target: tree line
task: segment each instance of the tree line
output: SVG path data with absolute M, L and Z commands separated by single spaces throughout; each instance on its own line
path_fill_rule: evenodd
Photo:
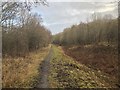
M 7 55 L 12 56 L 24 56 L 29 53 L 29 52 L 34 51 L 40 48 L 48 46 L 48 45 L 51 41 L 51 32 L 46 28 L 42 25 L 42 19 L 40 15 L 31 12 L 31 4 L 16 2 L 3 2 L 2 5 L 2 18 L 1 22 L 2 30 L 2 50 L 3 56 Z
M 98 15 L 94 13 L 92 16 L 92 19 L 89 23 L 88 21 L 85 23 L 81 22 L 80 24 L 71 26 L 70 28 L 65 28 L 63 32 L 59 33 L 58 34 L 53 36 L 53 42 L 54 44 L 65 45 L 82 45 L 93 44 L 106 43 L 108 45 L 117 45 L 118 39 L 118 19 L 113 18 L 112 15 L 98 16 Z

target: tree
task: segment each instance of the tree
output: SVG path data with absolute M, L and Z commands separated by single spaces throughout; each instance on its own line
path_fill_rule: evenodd
M 30 52 L 46 46 L 50 43 L 51 39 L 51 34 L 49 30 L 48 30 L 41 24 L 42 22 L 41 16 L 37 14 L 34 14 L 30 13 L 30 4 L 22 3 L 14 2 L 16 3 L 10 2 L 11 3 L 6 2 L 8 3 L 3 3 L 3 11 L 5 12 L 2 14 L 6 16 L 3 16 L 1 24 L 3 28 L 2 36 L 3 44 L 3 55 L 18 56 L 24 56 Z M 16 13 L 13 13 L 14 12 Z M 22 15 L 23 14 L 25 15 Z
M 106 15 L 103 17 L 96 15 L 98 14 L 93 14 L 92 18 L 94 19 L 90 22 L 87 20 L 87 23 L 82 23 L 82 22 L 78 25 L 74 25 L 69 28 L 65 28 L 63 32 L 58 34 L 53 37 L 57 37 L 52 40 L 58 43 L 56 44 L 69 45 L 73 45 L 80 44 L 78 45 L 93 44 L 99 44 L 104 42 L 108 42 L 108 44 L 117 44 L 118 37 L 117 32 L 118 34 L 118 28 L 117 30 L 118 24 L 117 19 L 113 19 L 111 15 Z

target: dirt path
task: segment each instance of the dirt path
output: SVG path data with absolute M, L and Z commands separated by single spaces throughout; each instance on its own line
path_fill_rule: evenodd
M 40 77 L 41 75 L 39 83 L 37 86 L 37 88 L 49 88 L 48 82 L 48 78 L 47 80 L 49 71 L 50 63 L 50 59 L 52 55 L 52 48 L 51 48 L 48 55 L 42 63 L 40 69 L 40 75 L 41 73 Z

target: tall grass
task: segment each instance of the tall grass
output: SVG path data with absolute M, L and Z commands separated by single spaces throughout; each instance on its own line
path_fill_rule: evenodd
M 27 87 L 33 87 L 33 85 L 34 85 L 39 74 L 39 67 L 40 63 L 44 60 L 45 57 L 48 53 L 50 46 L 49 47 L 41 49 L 36 52 L 32 52 L 27 56 L 23 58 L 24 57 L 14 58 L 9 57 L 3 58 L 3 63 L 2 67 L 3 71 L 3 83 L 2 81 L 3 88 L 12 87 L 10 88 L 20 87 L 22 88 Z

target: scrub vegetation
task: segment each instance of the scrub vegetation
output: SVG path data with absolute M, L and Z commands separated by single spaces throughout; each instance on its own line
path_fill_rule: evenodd
M 104 73 L 108 74 L 110 78 L 118 84 L 118 74 L 119 70 L 118 69 L 119 65 L 118 58 L 118 18 L 112 18 L 112 16 L 110 15 L 100 16 L 94 13 L 92 17 L 92 21 L 84 23 L 82 21 L 80 24 L 71 26 L 71 27 L 64 29 L 64 31 L 53 36 L 53 43 L 62 47 L 65 53 L 66 54 L 73 58 L 81 64 L 85 65 L 90 68 L 95 70 L 99 70 Z
M 50 45 L 49 47 L 43 48 L 38 50 L 34 52 L 31 52 L 30 54 L 23 58 L 24 57 L 16 57 L 18 58 L 9 57 L 3 58 L 2 67 L 2 81 L 3 85 L 2 83 L 3 88 L 28 88 L 32 87 L 31 88 L 36 86 L 38 80 L 37 80 L 40 74 L 41 76 L 41 73 L 39 71 L 40 66 L 42 62 L 48 53 L 50 48 Z
M 47 28 L 42 25 L 42 19 L 40 15 L 39 14 L 31 13 L 32 4 L 33 5 L 40 4 L 44 5 L 44 2 L 46 1 L 41 1 L 38 3 L 33 3 L 21 2 L 23 3 L 17 2 L 2 2 L 2 18 L 0 23 L 2 27 L 2 57 L 3 55 L 2 64 L 2 84 L 3 88 L 19 88 L 30 87 L 34 87 L 35 85 L 40 74 L 39 69 L 40 65 L 42 61 L 48 53 L 50 48 L 49 43 L 50 45 L 51 39 L 51 33 Z
M 117 87 L 113 84 L 115 83 L 111 81 L 110 77 L 109 77 L 105 74 L 100 71 L 97 71 L 87 67 L 84 65 L 79 63 L 72 58 L 64 54 L 64 53 L 61 47 L 60 46 L 56 47 L 58 46 L 54 46 L 52 47 L 53 51 L 53 55 L 51 60 L 50 61 L 50 70 L 49 74 L 50 73 L 48 78 L 50 87 L 55 88 L 100 88 L 107 87 L 108 88 L 113 87 Z
M 96 12 L 92 15 L 90 20 L 88 19 L 84 22 L 80 22 L 79 24 L 66 28 L 61 32 L 53 36 L 50 31 L 45 27 L 42 19 L 40 15 L 36 13 L 32 12 L 32 7 L 41 5 L 48 6 L 46 0 L 33 0 L 36 2 L 29 2 L 31 3 L 23 2 L 2 2 L 2 16 L 0 24 L 2 28 L 1 32 L 2 34 L 2 49 L 2 84 L 3 88 L 110 88 L 119 87 L 120 85 L 118 82 L 118 76 L 119 72 L 118 67 L 118 53 L 118 18 L 114 18 L 113 16 L 108 14 L 104 16 L 98 15 Z

